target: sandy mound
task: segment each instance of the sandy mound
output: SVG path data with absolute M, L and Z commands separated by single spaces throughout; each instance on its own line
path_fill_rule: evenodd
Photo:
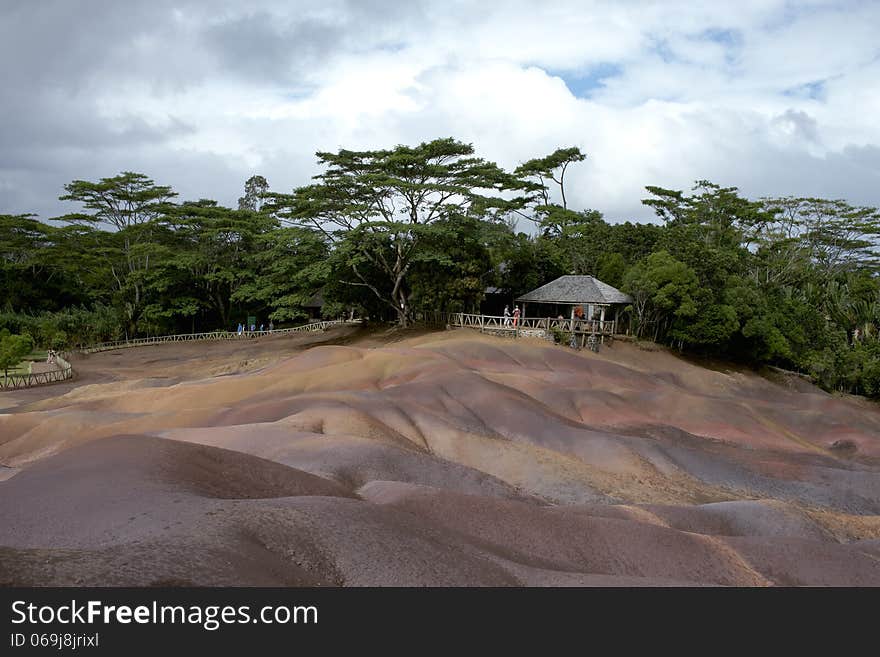
M 0 419 L 0 582 L 125 584 L 161 581 L 203 584 L 480 584 L 485 585 L 880 584 L 880 566 L 873 541 L 880 540 L 880 414 L 875 406 L 773 382 L 748 372 L 705 368 L 668 354 L 619 343 L 596 354 L 555 347 L 539 341 L 494 338 L 463 330 L 384 341 L 346 329 L 335 333 L 255 342 L 169 345 L 93 355 L 79 363 L 80 380 L 17 399 Z

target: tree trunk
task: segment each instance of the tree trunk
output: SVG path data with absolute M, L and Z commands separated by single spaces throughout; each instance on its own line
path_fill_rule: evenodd
M 403 287 L 398 287 L 394 298 L 395 306 L 398 316 L 398 325 L 402 328 L 408 328 L 408 311 L 409 311 L 406 294 L 402 288 Z
M 229 325 L 229 320 L 231 313 L 231 306 L 228 311 L 224 300 L 218 291 L 215 291 L 214 297 L 216 305 L 221 317 L 222 326 L 225 328 Z

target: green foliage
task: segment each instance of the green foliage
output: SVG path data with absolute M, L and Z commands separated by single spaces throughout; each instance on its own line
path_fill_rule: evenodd
M 492 285 L 501 289 L 506 297 L 512 299 L 566 273 L 559 261 L 557 252 L 552 241 L 540 237 L 534 238 L 522 233 L 514 234 L 509 232 L 499 235 L 490 245 L 491 259 L 495 267 L 492 274 L 486 278 L 487 285 Z
M 570 341 L 572 333 L 559 328 L 555 326 L 551 326 L 550 329 L 555 344 L 561 344 L 568 345 Z
M 571 164 L 585 160 L 586 155 L 582 153 L 578 147 L 558 149 L 546 157 L 529 160 L 516 169 L 515 174 L 526 179 L 536 180 L 537 184 L 529 189 L 535 193 L 535 198 L 540 199 L 539 213 L 552 211 L 548 181 L 552 181 L 558 185 L 562 202 L 561 209 L 567 209 L 567 202 L 564 183 L 566 171 Z
M 261 234 L 256 239 L 254 251 L 246 260 L 244 283 L 231 295 L 232 300 L 255 304 L 269 310 L 269 317 L 275 321 L 294 321 L 308 318 L 308 312 L 302 307 L 323 287 L 329 272 L 327 261 L 329 250 L 326 240 L 319 231 L 298 227 L 277 228 Z
M 637 335 L 642 336 L 648 335 L 652 330 L 655 340 L 663 336 L 678 321 L 686 322 L 697 315 L 698 307 L 695 298 L 698 292 L 698 278 L 692 269 L 665 251 L 659 251 L 650 255 L 638 263 L 627 274 L 624 281 L 624 290 L 633 297 L 633 310 Z
M 599 256 L 597 263 L 597 277 L 602 281 L 614 287 L 619 288 L 622 286 L 627 269 L 626 263 L 623 256 L 617 252 L 606 252 Z
M 152 274 L 151 267 L 166 251 L 162 242 L 162 229 L 155 224 L 169 202 L 176 194 L 170 187 L 157 185 L 143 173 L 124 172 L 117 176 L 101 179 L 97 182 L 76 180 L 64 186 L 66 193 L 59 198 L 79 203 L 91 214 L 79 213 L 66 215 L 60 219 L 72 225 L 85 225 L 98 228 L 108 226 L 113 227 L 116 232 L 96 231 L 89 233 L 94 243 L 89 245 L 100 258 L 99 262 L 82 263 L 102 267 L 115 283 L 112 295 L 124 309 L 127 321 L 127 330 L 134 333 L 148 303 L 150 294 L 148 287 Z
M 35 315 L 11 312 L 0 312 L 0 329 L 8 332 L 27 334 L 33 339 L 35 346 L 60 350 L 99 342 L 116 340 L 122 337 L 123 320 L 118 309 L 98 303 L 91 309 L 73 307 L 55 312 L 45 312 Z
M 88 284 L 72 263 L 72 257 L 65 247 L 69 232 L 41 222 L 30 215 L 0 215 L 0 306 L 6 310 L 17 309 L 33 312 L 56 309 L 86 301 L 88 297 Z
M 270 279 L 277 279 L 280 267 L 286 262 L 285 251 L 290 245 L 285 241 L 288 235 L 278 230 L 277 221 L 266 215 L 248 210 L 234 210 L 220 206 L 215 201 L 203 200 L 165 206 L 160 225 L 175 236 L 178 247 L 164 257 L 149 282 L 148 291 L 159 300 L 158 306 L 169 308 L 173 299 L 176 307 L 171 315 L 188 317 L 207 312 L 219 318 L 221 326 L 231 329 L 235 321 L 232 316 L 236 311 L 253 310 L 263 314 L 268 305 L 265 289 Z M 246 308 L 236 307 L 236 302 L 251 304 Z
M 413 290 L 411 305 L 418 310 L 433 310 L 451 312 L 478 312 L 486 284 L 486 275 L 491 273 L 487 234 L 493 230 L 491 224 L 473 217 L 463 216 L 450 216 L 436 222 L 423 231 L 421 247 L 414 258 L 409 282 Z
M 238 198 L 238 209 L 254 212 L 260 212 L 265 202 L 265 198 L 269 191 L 269 186 L 267 181 L 262 175 L 254 175 L 245 182 L 245 196 Z
M 501 193 L 522 191 L 531 188 L 520 179 L 505 172 L 495 164 L 474 156 L 473 146 L 445 137 L 412 147 L 400 145 L 391 150 L 320 152 L 316 154 L 325 171 L 317 176 L 317 183 L 295 190 L 292 195 L 272 194 L 269 209 L 282 220 L 321 230 L 345 257 L 333 270 L 341 275 L 336 281 L 374 295 L 381 304 L 396 315 L 400 324 L 405 326 L 412 311 L 410 273 L 415 263 L 432 257 L 433 224 L 455 217 L 471 216 L 486 219 L 496 219 L 525 203 L 525 198 L 506 199 Z
M 384 150 L 319 152 L 320 173 L 312 183 L 287 194 L 271 193 L 263 176 L 249 177 L 236 210 L 206 199 L 177 203 L 171 187 L 159 185 L 142 173 L 127 172 L 95 182 L 76 180 L 66 185 L 63 198 L 80 206 L 54 226 L 28 215 L 0 215 L 0 329 L 45 348 L 62 349 L 138 335 L 233 328 L 246 315 L 277 322 L 306 321 L 312 298 L 324 297 L 323 316 L 358 315 L 406 323 L 415 310 L 478 311 L 487 286 L 498 288 L 507 302 L 564 274 L 589 274 L 632 294 L 633 327 L 638 336 L 691 351 L 757 364 L 767 363 L 808 373 L 826 389 L 880 396 L 880 211 L 838 200 L 805 197 L 750 200 L 733 188 L 701 180 L 688 192 L 651 186 L 644 203 L 655 210 L 660 223 L 609 222 L 598 210 L 569 208 L 565 180 L 568 169 L 586 158 L 576 146 L 526 161 L 511 174 L 475 155 L 473 146 L 447 138 Z M 535 221 L 536 235 L 515 231 L 516 216 Z
M 32 337 L 27 334 L 12 334 L 4 329 L 0 334 L 0 369 L 4 370 L 4 375 L 7 375 L 9 369 L 17 365 L 26 355 L 30 353 L 34 345 Z

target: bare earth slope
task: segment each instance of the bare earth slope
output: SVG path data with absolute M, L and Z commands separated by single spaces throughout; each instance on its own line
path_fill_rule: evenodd
M 859 400 L 835 398 L 805 384 L 783 385 L 746 372 L 709 370 L 668 354 L 619 343 L 596 354 L 577 353 L 539 341 L 494 338 L 463 330 L 386 340 L 348 329 L 247 343 L 175 344 L 92 355 L 74 363 L 80 377 L 72 383 L 0 396 L 0 545 L 0 583 L 50 585 L 240 584 L 245 585 L 880 585 L 880 408 Z

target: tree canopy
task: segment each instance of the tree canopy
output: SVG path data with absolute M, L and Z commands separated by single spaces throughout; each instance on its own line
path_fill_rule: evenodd
M 270 193 L 272 212 L 283 221 L 320 230 L 331 244 L 343 243 L 346 259 L 337 259 L 337 278 L 344 284 L 361 288 L 396 313 L 401 326 L 406 326 L 411 314 L 409 275 L 415 261 L 431 257 L 427 253 L 454 217 L 477 216 L 486 221 L 497 220 L 512 209 L 523 205 L 524 198 L 504 198 L 504 192 L 524 191 L 529 186 L 491 162 L 475 156 L 473 146 L 447 137 L 411 147 L 402 145 L 389 150 L 318 152 L 318 163 L 326 168 L 316 179 L 316 183 L 296 189 L 292 194 Z
M 609 221 L 598 209 L 571 207 L 570 172 L 587 157 L 578 147 L 561 148 L 508 171 L 477 155 L 472 145 L 444 137 L 414 146 L 316 153 L 320 171 L 311 182 L 286 193 L 274 191 L 264 176 L 251 174 L 234 209 L 210 199 L 178 201 L 174 190 L 141 173 L 128 172 L 95 181 L 76 180 L 65 185 L 62 199 L 76 205 L 72 212 L 48 223 L 28 214 L 0 214 L 0 329 L 23 337 L 15 346 L 20 351 L 27 340 L 44 347 L 65 348 L 98 341 L 162 333 L 231 329 L 251 316 L 280 325 L 308 321 L 319 298 L 325 316 L 357 315 L 407 326 L 422 310 L 479 311 L 489 289 L 507 302 L 563 274 L 590 274 L 633 295 L 633 302 L 617 322 L 624 330 L 692 354 L 705 354 L 755 365 L 771 364 L 808 373 L 825 388 L 880 396 L 880 212 L 875 208 L 809 196 L 750 199 L 733 187 L 698 179 L 689 191 L 648 185 L 644 204 L 655 211 L 656 222 Z M 517 218 L 531 219 L 529 232 L 517 231 Z M 13 341 L 5 342 L 4 353 L 13 354 Z

